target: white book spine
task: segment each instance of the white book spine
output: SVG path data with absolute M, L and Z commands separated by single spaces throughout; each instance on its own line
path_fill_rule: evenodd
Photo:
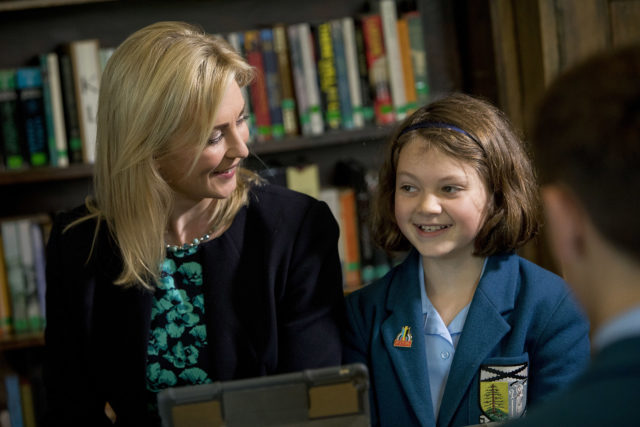
M 307 91 L 307 98 L 309 105 L 309 117 L 312 134 L 322 134 L 324 131 L 324 120 L 322 116 L 322 112 L 318 82 L 316 65 L 312 55 L 314 49 L 311 31 L 308 23 L 300 23 L 298 28 L 301 45 L 301 51 L 305 76 L 305 84 Z
M 380 10 L 383 29 L 383 36 L 385 48 L 387 56 L 387 62 L 389 70 L 392 102 L 396 113 L 396 120 L 403 120 L 406 116 L 406 98 L 402 65 L 402 60 L 400 55 L 400 51 L 397 27 L 397 19 L 396 4 L 394 0 L 380 0 Z
M 67 151 L 67 139 L 65 125 L 63 105 L 58 56 L 56 53 L 50 53 L 46 55 L 47 67 L 53 124 L 57 153 L 57 164 L 52 166 L 64 167 L 68 166 L 69 162 Z
M 302 61 L 302 57 L 299 30 L 297 25 L 292 25 L 287 28 L 289 46 L 289 50 L 291 58 L 291 65 L 293 82 L 301 128 L 303 135 L 312 135 L 311 126 L 308 114 L 309 112 L 309 105 L 307 97 L 304 68 Z
M 349 17 L 344 17 L 342 21 L 343 38 L 349 88 L 350 96 L 353 109 L 353 120 L 355 129 L 364 127 L 364 115 L 362 109 L 362 95 L 360 83 L 360 78 L 357 59 L 357 50 L 355 36 L 355 28 L 353 18 Z

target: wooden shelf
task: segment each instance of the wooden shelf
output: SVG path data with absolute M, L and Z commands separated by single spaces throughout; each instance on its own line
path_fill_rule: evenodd
M 16 335 L 12 335 L 0 337 L 0 351 L 12 350 L 26 348 L 39 347 L 44 346 L 44 332 L 34 332 L 32 333 L 27 333 Z
M 40 8 L 45 8 L 61 6 L 74 5 L 92 3 L 98 3 L 114 1 L 116 0 L 0 0 L 0 12 L 5 11 L 10 11 Z
M 91 178 L 93 171 L 93 166 L 88 164 L 75 164 L 65 168 L 53 167 L 47 167 L 10 171 L 4 171 L 0 173 L 0 186 L 7 186 L 17 184 L 33 183 L 49 181 L 60 181 L 87 178 Z

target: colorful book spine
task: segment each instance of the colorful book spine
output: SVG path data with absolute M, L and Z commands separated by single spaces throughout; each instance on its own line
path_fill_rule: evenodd
M 83 163 L 94 163 L 95 159 L 97 127 L 97 116 L 99 89 L 101 74 L 99 51 L 100 47 L 97 38 L 87 40 L 76 40 L 69 43 L 69 49 L 75 86 L 75 91 L 79 125 L 82 143 Z
M 312 134 L 309 107 L 309 103 L 307 97 L 307 90 L 305 84 L 305 74 L 300 41 L 298 26 L 292 25 L 287 28 L 288 41 L 292 74 L 293 84 L 296 97 L 301 134 L 307 136 Z
M 341 127 L 344 129 L 350 129 L 354 128 L 353 110 L 351 96 L 345 46 L 343 29 L 341 20 L 334 20 L 330 22 L 332 40 L 335 62 L 335 68 L 337 81 L 341 119 Z
M 5 376 L 5 387 L 7 403 L 7 407 L 9 411 L 10 417 L 11 427 L 24 427 L 22 408 L 22 402 L 20 388 L 20 380 L 17 374 L 11 373 Z
M 360 91 L 362 95 L 362 114 L 364 119 L 365 125 L 370 125 L 376 122 L 376 118 L 374 108 L 375 93 L 371 84 L 367 60 L 366 47 L 364 41 L 363 29 L 361 20 L 359 20 L 354 23 L 358 70 Z
M 260 30 L 260 42 L 263 60 L 269 110 L 272 137 L 278 139 L 284 137 L 284 127 L 282 107 L 282 93 L 278 57 L 274 47 L 273 32 L 271 28 Z
M 9 286 L 7 279 L 7 272 L 5 264 L 4 251 L 2 239 L 0 237 L 0 337 L 10 335 L 12 331 L 12 325 L 11 304 Z
M 344 286 L 346 290 L 351 291 L 356 289 L 362 285 L 360 266 L 360 253 L 358 231 L 358 224 L 355 191 L 351 188 L 344 188 L 339 192 L 341 211 L 341 226 L 344 227 L 344 257 Z
M 314 33 L 316 45 L 317 57 L 317 69 L 324 116 L 328 128 L 332 130 L 336 130 L 340 128 L 342 122 L 339 93 L 334 50 L 333 46 L 331 26 L 331 22 L 324 22 L 314 27 Z
M 247 122 L 250 132 L 250 137 L 248 142 L 254 142 L 256 138 L 257 132 L 255 125 L 255 115 L 252 106 L 248 86 L 240 87 L 245 103 L 245 114 L 249 116 L 248 124 Z M 227 35 L 227 40 L 234 50 L 243 57 L 245 57 L 244 44 L 244 34 L 241 32 L 232 32 Z
M 352 110 L 353 124 L 354 128 L 362 128 L 365 124 L 365 120 L 363 108 L 362 92 L 360 82 L 357 47 L 356 43 L 355 26 L 353 18 L 348 17 L 341 19 L 341 24 L 343 35 L 344 51 L 350 98 Z
M 38 285 L 36 273 L 36 256 L 34 252 L 33 239 L 31 228 L 32 222 L 29 218 L 16 221 L 20 259 L 24 283 L 24 293 L 27 323 L 27 329 L 30 331 L 39 331 L 43 329 L 44 319 L 40 307 L 40 301 L 38 291 Z
M 395 122 L 395 116 L 391 98 L 389 74 L 383 36 L 382 20 L 379 14 L 371 14 L 362 17 L 362 29 L 370 81 L 374 97 L 374 108 L 376 120 L 378 124 L 389 124 Z
M 18 94 L 16 88 L 16 81 L 15 77 L 16 73 L 14 69 L 4 69 L 0 71 L 0 129 L 2 132 L 0 136 L 6 169 L 13 170 L 28 167 L 28 163 L 21 140 L 22 136 L 18 123 L 19 123 Z
M 60 75 L 63 99 L 63 110 L 64 114 L 65 130 L 67 137 L 67 151 L 70 163 L 82 163 L 83 159 L 82 139 L 81 137 L 79 120 L 78 115 L 78 107 L 76 103 L 76 99 L 73 72 L 70 55 L 66 50 L 59 53 Z
M 284 25 L 275 25 L 273 29 L 274 49 L 277 55 L 282 99 L 281 103 L 283 117 L 284 129 L 285 134 L 290 136 L 298 134 L 298 121 L 296 111 L 296 107 L 295 94 L 293 86 L 293 80 L 287 38 L 287 32 Z
M 427 54 L 424 43 L 424 36 L 422 19 L 418 11 L 412 11 L 404 14 L 408 27 L 409 39 L 411 55 L 411 60 L 413 69 L 415 89 L 418 105 L 424 105 L 429 102 L 430 94 L 430 88 L 428 74 L 428 61 Z
M 410 114 L 417 109 L 417 98 L 415 86 L 415 82 L 413 72 L 413 67 L 411 61 L 411 51 L 409 39 L 408 23 L 405 17 L 398 18 L 397 24 L 398 40 L 400 48 L 400 54 L 402 61 L 403 78 L 405 90 L 407 114 Z
M 304 72 L 306 93 L 308 102 L 309 119 L 311 127 L 311 135 L 323 134 L 325 125 L 322 110 L 319 82 L 315 59 L 313 54 L 314 50 L 314 40 L 309 23 L 299 23 L 298 27 L 302 61 Z
M 41 72 L 39 67 L 24 67 L 16 70 L 16 88 L 18 92 L 18 102 L 20 113 L 20 123 L 23 129 L 23 133 L 27 149 L 29 164 L 34 167 L 45 166 L 49 164 L 48 155 L 48 146 L 46 125 L 43 100 L 42 81 Z
M 256 126 L 257 130 L 256 140 L 260 142 L 266 141 L 272 139 L 271 129 L 271 125 L 265 77 L 265 72 L 262 55 L 260 47 L 260 37 L 258 31 L 251 30 L 244 33 L 244 43 L 246 58 L 247 62 L 256 69 L 256 76 L 250 87 L 251 103 L 254 109 Z
M 16 334 L 28 331 L 29 327 L 27 309 L 26 286 L 26 279 L 23 271 L 19 243 L 19 235 L 16 221 L 3 221 L 0 227 L 3 241 L 4 249 L 5 264 L 7 272 L 7 281 L 9 285 L 9 292 L 11 297 L 12 317 L 13 329 Z
M 407 109 L 407 105 L 401 55 L 397 29 L 397 17 L 396 4 L 395 0 L 380 0 L 380 12 L 383 28 L 383 37 L 387 59 L 387 63 L 389 71 L 390 83 L 392 100 L 397 121 L 406 118 Z
M 43 87 L 43 97 L 49 152 L 49 165 L 57 167 L 66 167 L 69 163 L 66 134 L 64 119 L 64 115 L 58 56 L 54 51 L 49 53 L 40 55 L 40 67 L 42 75 Z

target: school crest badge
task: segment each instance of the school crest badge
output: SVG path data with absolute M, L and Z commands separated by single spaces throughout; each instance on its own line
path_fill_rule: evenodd
M 482 365 L 480 369 L 480 392 L 479 397 L 482 413 L 480 422 L 498 422 L 513 418 L 521 417 L 524 413 L 526 408 L 527 394 L 528 370 L 528 363 L 513 365 Z
M 409 326 L 404 326 L 396 337 L 393 344 L 396 347 L 410 348 L 412 345 L 412 335 Z

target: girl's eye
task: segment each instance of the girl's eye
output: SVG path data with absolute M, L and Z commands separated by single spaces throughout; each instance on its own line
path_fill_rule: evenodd
M 413 185 L 405 184 L 404 184 L 399 186 L 399 189 L 404 192 L 411 192 L 415 191 L 415 187 L 411 186 Z
M 224 136 L 223 132 L 217 129 L 215 129 L 211 137 L 208 142 L 210 144 L 215 144 L 221 141 Z
M 442 190 L 444 193 L 451 194 L 457 193 L 460 189 L 459 187 L 447 185 L 449 186 L 443 186 Z

